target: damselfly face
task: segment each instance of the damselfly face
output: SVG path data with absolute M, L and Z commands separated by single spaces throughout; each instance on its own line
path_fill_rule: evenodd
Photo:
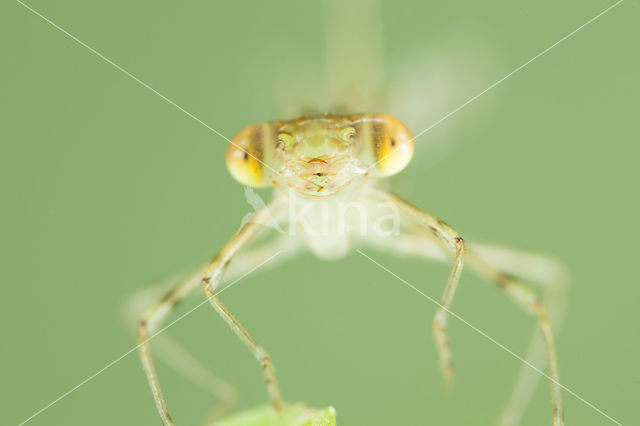
M 241 183 L 251 186 L 278 186 L 291 188 L 299 193 L 319 197 L 327 197 L 340 191 L 351 184 L 357 177 L 364 176 L 384 177 L 397 173 L 407 165 L 413 153 L 413 141 L 410 133 L 404 124 L 389 115 L 381 114 L 336 115 L 325 114 L 314 116 L 307 116 L 293 120 L 262 123 L 246 127 L 234 137 L 228 147 L 226 161 L 231 174 Z

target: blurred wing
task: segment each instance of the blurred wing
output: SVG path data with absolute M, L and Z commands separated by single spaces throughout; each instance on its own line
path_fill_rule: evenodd
M 382 88 L 385 74 L 382 29 L 381 5 L 379 1 L 361 0 L 324 0 L 325 24 L 324 32 L 325 78 L 328 101 L 334 112 L 351 114 L 359 112 L 375 112 L 380 105 L 384 94 Z
M 311 55 L 311 61 L 301 59 L 301 55 L 280 68 L 274 90 L 277 107 L 281 118 L 294 118 L 305 114 L 329 111 L 337 113 L 380 112 L 388 113 L 403 121 L 415 135 L 428 128 L 487 87 L 500 76 L 499 69 L 490 48 L 478 38 L 479 31 L 475 31 L 468 22 L 459 28 L 446 27 L 446 32 L 435 37 L 431 33 L 422 40 L 416 40 L 416 47 L 412 49 L 405 46 L 390 46 L 393 53 L 385 56 L 383 46 L 383 15 L 380 1 L 356 0 L 349 1 L 325 0 L 323 4 L 324 24 L 323 50 L 324 66 L 320 66 L 319 55 Z M 490 97 L 482 97 L 478 102 L 482 107 L 466 108 L 438 124 L 417 139 L 415 162 L 426 168 L 435 164 L 461 145 L 459 130 L 463 125 L 467 128 L 486 116 L 490 109 Z
M 443 120 L 443 118 L 484 89 L 499 76 L 497 64 L 489 48 L 482 45 L 479 41 L 469 36 L 456 41 L 436 42 L 431 46 L 415 48 L 412 52 L 390 62 L 387 83 L 388 112 L 403 121 L 415 136 L 428 129 L 416 139 L 416 160 L 424 167 L 432 166 L 443 159 L 462 143 L 458 130 L 463 126 L 467 127 L 487 117 L 491 109 L 490 97 L 481 98 L 482 107 L 467 110 L 461 110 Z M 473 142 L 467 140 L 463 143 Z
M 350 114 L 361 112 L 379 111 L 383 96 L 384 70 L 384 56 L 382 46 L 382 26 L 380 2 L 373 0 L 326 0 L 322 3 L 323 11 L 323 37 L 324 45 L 322 50 L 323 62 L 321 66 L 314 66 L 314 62 L 302 64 L 296 60 L 282 67 L 275 86 L 276 102 L 283 117 L 292 118 L 311 113 L 328 112 Z

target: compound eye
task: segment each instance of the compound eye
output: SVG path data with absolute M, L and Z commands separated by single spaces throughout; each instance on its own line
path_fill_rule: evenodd
M 370 162 L 370 167 L 374 169 L 377 175 L 383 177 L 393 175 L 404 169 L 413 156 L 414 144 L 411 133 L 403 123 L 391 116 L 384 114 L 367 114 L 351 117 L 358 130 L 358 139 L 365 145 L 363 152 L 367 153 L 365 161 Z
M 268 186 L 270 177 L 269 170 L 265 165 L 269 159 L 269 153 L 272 152 L 275 141 L 272 123 L 262 123 L 247 127 L 241 131 L 233 138 L 228 146 L 226 154 L 226 161 L 227 167 L 234 178 L 241 183 L 245 185 L 255 187 Z

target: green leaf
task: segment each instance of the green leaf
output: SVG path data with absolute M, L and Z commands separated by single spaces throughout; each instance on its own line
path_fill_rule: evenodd
M 221 421 L 214 422 L 211 426 L 336 426 L 336 410 L 332 407 L 321 409 L 307 407 L 302 403 L 285 406 L 281 413 L 276 412 L 271 405 L 262 406 L 244 411 L 233 415 Z

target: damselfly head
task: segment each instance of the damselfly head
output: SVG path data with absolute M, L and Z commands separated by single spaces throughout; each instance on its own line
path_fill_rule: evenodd
M 409 162 L 413 153 L 413 142 L 410 132 L 399 120 L 384 114 L 368 114 L 346 115 L 323 114 L 314 116 L 307 116 L 293 120 L 262 123 L 246 127 L 232 139 L 227 151 L 227 166 L 234 177 L 243 184 L 251 186 L 286 186 L 304 194 L 322 197 L 330 196 L 350 185 L 358 177 L 367 176 L 380 177 L 389 176 L 402 170 Z

